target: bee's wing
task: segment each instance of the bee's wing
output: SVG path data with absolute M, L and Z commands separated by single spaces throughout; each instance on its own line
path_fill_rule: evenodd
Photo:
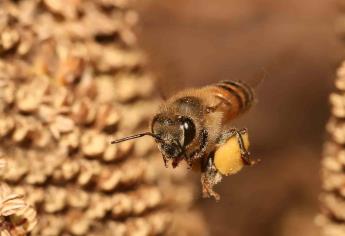
M 253 76 L 246 80 L 244 82 L 248 85 L 253 89 L 256 90 L 263 82 L 263 81 L 267 79 L 269 74 L 268 75 L 268 71 L 264 68 L 261 68 L 260 70 L 256 72 Z

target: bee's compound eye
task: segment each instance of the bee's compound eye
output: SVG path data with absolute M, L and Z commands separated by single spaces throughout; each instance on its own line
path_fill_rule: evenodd
M 181 123 L 181 128 L 183 129 L 184 133 L 184 140 L 183 145 L 185 146 L 191 143 L 193 140 L 196 134 L 196 129 L 194 123 L 191 118 L 185 117 L 180 117 L 179 120 Z

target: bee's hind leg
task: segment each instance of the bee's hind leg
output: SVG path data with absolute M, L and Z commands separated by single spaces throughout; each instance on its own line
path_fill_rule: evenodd
M 257 163 L 258 162 L 257 160 L 253 160 L 250 156 L 250 152 L 245 147 L 242 135 L 244 135 L 248 133 L 247 129 L 245 128 L 243 128 L 239 130 L 235 128 L 234 128 L 227 131 L 222 134 L 219 140 L 219 143 L 222 144 L 224 143 L 231 138 L 231 137 L 236 136 L 240 148 L 241 156 L 241 157 L 245 165 L 253 165 Z
M 251 159 L 250 157 L 250 153 L 245 147 L 242 135 L 244 135 L 248 133 L 247 129 L 243 128 L 243 129 L 234 131 L 237 137 L 237 138 L 239 145 L 241 153 L 241 157 L 243 161 L 246 165 L 251 165 L 255 164 L 255 160 Z

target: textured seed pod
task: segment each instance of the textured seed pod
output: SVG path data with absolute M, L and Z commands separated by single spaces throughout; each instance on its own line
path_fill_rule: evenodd
M 0 175 L 13 192 L 4 198 L 0 211 L 6 215 L 14 214 L 12 224 L 16 225 L 17 234 L 5 229 L 0 235 L 22 235 L 30 231 L 32 235 L 48 236 L 61 235 L 183 235 L 206 235 L 202 219 L 197 211 L 188 212 L 196 196 L 195 187 L 188 178 L 188 170 L 182 168 L 172 171 L 165 168 L 153 140 L 145 138 L 115 145 L 109 144 L 112 139 L 147 129 L 148 124 L 157 107 L 159 100 L 155 98 L 152 74 L 146 70 L 146 56 L 138 47 L 133 28 L 138 20 L 138 15 L 131 7 L 130 0 L 32 0 L 22 1 L 0 0 L 0 158 L 6 158 L 7 166 L 0 165 Z M 29 208 L 29 203 L 37 209 L 37 217 L 33 208 Z M 17 220 L 25 218 L 25 224 Z

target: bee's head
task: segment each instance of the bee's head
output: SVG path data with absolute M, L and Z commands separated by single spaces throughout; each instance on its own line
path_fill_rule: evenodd
M 188 117 L 184 116 L 175 115 L 171 116 L 161 114 L 157 114 L 153 119 L 151 123 L 151 132 L 146 132 L 142 133 L 116 140 L 111 142 L 113 144 L 137 138 L 148 135 L 153 137 L 157 143 L 160 150 L 163 156 L 165 164 L 167 160 L 173 160 L 173 166 L 176 167 L 179 161 L 187 157 L 186 148 L 193 141 L 196 136 L 196 128 L 194 123 L 192 119 Z
M 169 159 L 173 159 L 181 157 L 186 157 L 186 148 L 194 139 L 196 135 L 196 130 L 195 125 L 192 119 L 188 117 L 176 115 L 172 116 L 157 114 L 153 119 L 151 125 L 151 132 L 156 136 L 160 138 L 156 140 L 158 144 L 163 156 Z

